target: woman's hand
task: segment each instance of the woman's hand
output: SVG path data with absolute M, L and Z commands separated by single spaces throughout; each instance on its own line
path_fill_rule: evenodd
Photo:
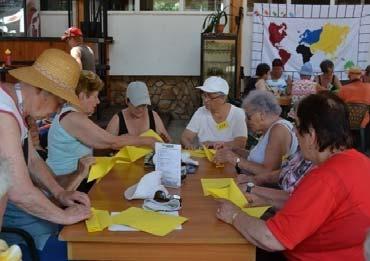
M 237 156 L 235 153 L 234 154 L 230 148 L 225 148 L 217 150 L 214 158 L 214 162 L 217 164 L 220 164 L 228 162 L 232 164 L 235 164 L 236 162 Z
M 237 183 L 241 185 L 246 183 L 251 182 L 255 183 L 255 177 L 251 175 L 243 174 L 239 175 L 236 178 Z
M 85 178 L 88 176 L 89 172 L 91 166 L 96 163 L 96 161 L 94 157 L 90 155 L 87 155 L 79 159 L 78 164 L 77 172 L 81 177 Z
M 245 192 L 245 195 L 247 199 L 248 203 L 246 206 L 247 207 L 255 207 L 266 206 L 268 205 L 272 203 L 270 202 L 269 204 L 269 200 L 264 197 L 261 197 L 255 194 Z M 243 191 L 245 191 L 244 189 Z
M 219 200 L 220 204 L 219 205 L 216 213 L 216 217 L 222 221 L 229 224 L 232 224 L 235 219 L 235 217 L 241 213 L 241 212 L 240 208 L 239 208 L 230 202 L 225 200 Z

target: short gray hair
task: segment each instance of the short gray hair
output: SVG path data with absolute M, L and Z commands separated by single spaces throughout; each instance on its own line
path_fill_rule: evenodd
M 255 112 L 263 112 L 267 114 L 280 115 L 282 111 L 281 107 L 280 106 L 277 101 L 277 99 L 271 92 L 259 90 L 254 90 L 249 93 L 247 97 L 243 100 L 243 106 L 244 110 L 247 106 L 248 107 Z
M 9 184 L 10 176 L 9 178 L 10 172 L 10 164 L 8 160 L 2 157 L 0 157 L 0 198 L 2 198 L 7 192 L 9 188 Z

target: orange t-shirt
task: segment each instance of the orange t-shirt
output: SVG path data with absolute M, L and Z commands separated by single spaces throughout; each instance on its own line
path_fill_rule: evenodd
M 354 103 L 362 103 L 370 105 L 370 83 L 364 83 L 359 80 L 348 84 L 344 85 L 340 90 L 338 94 L 340 98 L 341 98 L 347 103 L 353 102 Z M 367 112 L 363 121 L 362 122 L 361 126 L 364 127 L 368 124 L 370 120 L 369 113 Z

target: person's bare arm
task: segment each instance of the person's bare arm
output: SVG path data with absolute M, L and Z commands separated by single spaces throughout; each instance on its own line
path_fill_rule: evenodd
M 241 157 L 240 160 L 239 167 L 244 170 L 252 174 L 257 175 L 269 172 L 280 169 L 282 158 L 287 152 L 291 142 L 291 135 L 285 126 L 278 125 L 274 125 L 271 130 L 268 143 L 266 147 L 265 154 L 265 159 L 262 164 L 250 161 Z M 237 155 L 229 149 L 217 150 L 214 161 L 217 163 L 223 163 L 228 162 L 231 164 L 235 165 L 236 161 Z
M 115 136 L 101 128 L 89 119 L 82 113 L 78 112 L 71 112 L 62 119 L 60 123 L 67 132 L 83 143 L 90 147 L 97 149 L 108 149 L 106 148 L 119 149 L 127 145 L 140 146 L 146 146 L 153 147 L 156 140 L 151 137 L 143 137 L 127 135 Z
M 70 52 L 70 55 L 76 60 L 80 67 L 81 70 L 83 68 L 81 58 L 81 53 L 78 48 L 72 48 Z
M 64 190 L 56 181 L 50 169 L 40 157 L 33 146 L 33 142 L 28 138 L 28 157 L 29 155 L 28 164 L 28 168 L 31 175 L 31 179 L 36 183 L 43 189 L 51 193 L 55 198 Z
M 229 142 L 225 142 L 226 146 L 231 147 L 232 149 L 236 148 L 237 150 L 237 148 L 244 149 L 246 146 L 247 141 L 247 137 L 235 137 L 233 141 Z
M 154 111 L 153 112 L 153 116 L 155 121 L 156 129 L 155 131 L 159 134 L 162 135 L 166 136 L 165 137 L 166 142 L 170 143 L 172 142 L 172 138 L 171 137 L 167 131 L 165 126 L 164 125 L 162 120 L 158 114 Z
M 117 136 L 119 132 L 119 117 L 116 115 L 114 115 L 108 124 L 106 128 L 106 131 L 112 134 L 113 135 Z
M 195 149 L 197 146 L 193 143 L 196 141 L 194 141 L 197 136 L 197 133 L 195 133 L 187 129 L 185 129 L 182 135 L 181 139 L 181 143 L 184 148 L 189 149 Z
M 250 216 L 241 211 L 241 210 L 230 202 L 224 200 L 220 200 L 221 202 L 218 210 L 216 216 L 221 220 L 227 223 L 232 225 L 250 242 L 254 245 L 265 250 L 270 251 L 280 251 L 285 250 L 284 246 L 278 241 L 268 228 L 265 221 Z
M 240 168 L 245 170 L 256 175 L 269 172 L 271 171 L 280 169 L 282 160 L 282 157 L 287 154 L 291 143 L 291 135 L 287 128 L 281 125 L 274 125 L 270 131 L 268 143 L 266 147 L 265 154 L 265 161 L 261 164 L 246 160 L 242 159 L 239 164 Z
M 90 167 L 91 165 L 95 163 L 95 159 L 92 155 L 88 155 L 79 159 L 78 166 L 77 170 L 74 172 L 69 174 L 56 176 L 55 177 L 57 181 L 65 190 L 70 190 L 68 191 L 75 190 L 79 186 L 83 179 L 87 177 L 89 173 Z
M 40 218 L 59 224 L 71 224 L 88 218 L 90 214 L 90 208 L 80 205 L 76 205 L 63 210 L 54 205 L 40 190 L 34 186 L 30 178 L 22 150 L 22 145 L 20 141 L 20 134 L 19 127 L 16 121 L 11 115 L 4 113 L 0 113 L 0 155 L 5 158 L 10 162 L 10 170 L 11 184 L 8 195 L 9 196 L 9 200 L 25 211 Z

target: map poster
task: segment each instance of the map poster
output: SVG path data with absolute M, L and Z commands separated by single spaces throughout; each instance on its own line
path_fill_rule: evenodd
M 339 70 L 344 70 L 349 65 L 357 64 L 358 43 L 358 35 L 360 24 L 360 18 L 338 19 L 311 19 L 303 18 L 291 19 L 264 17 L 264 25 L 263 62 L 269 63 L 276 58 L 280 58 L 285 65 L 285 70 L 290 71 L 299 71 L 303 63 L 309 62 L 313 65 L 314 71 L 320 72 L 319 66 L 322 60 L 331 59 Z
M 285 72 L 293 74 L 294 78 L 298 77 L 298 72 L 303 64 L 307 62 L 311 63 L 316 74 L 321 72 L 319 65 L 323 60 L 328 59 L 332 60 L 335 65 L 335 71 L 341 79 L 346 78 L 346 70 L 354 66 L 365 68 L 369 62 L 370 36 L 370 27 L 365 25 L 370 23 L 370 6 L 366 5 L 290 5 L 268 4 L 255 4 L 254 8 L 253 19 L 252 60 L 251 71 L 251 75 L 255 74 L 255 69 L 259 63 L 263 62 L 270 65 L 274 59 L 279 58 L 283 61 Z

